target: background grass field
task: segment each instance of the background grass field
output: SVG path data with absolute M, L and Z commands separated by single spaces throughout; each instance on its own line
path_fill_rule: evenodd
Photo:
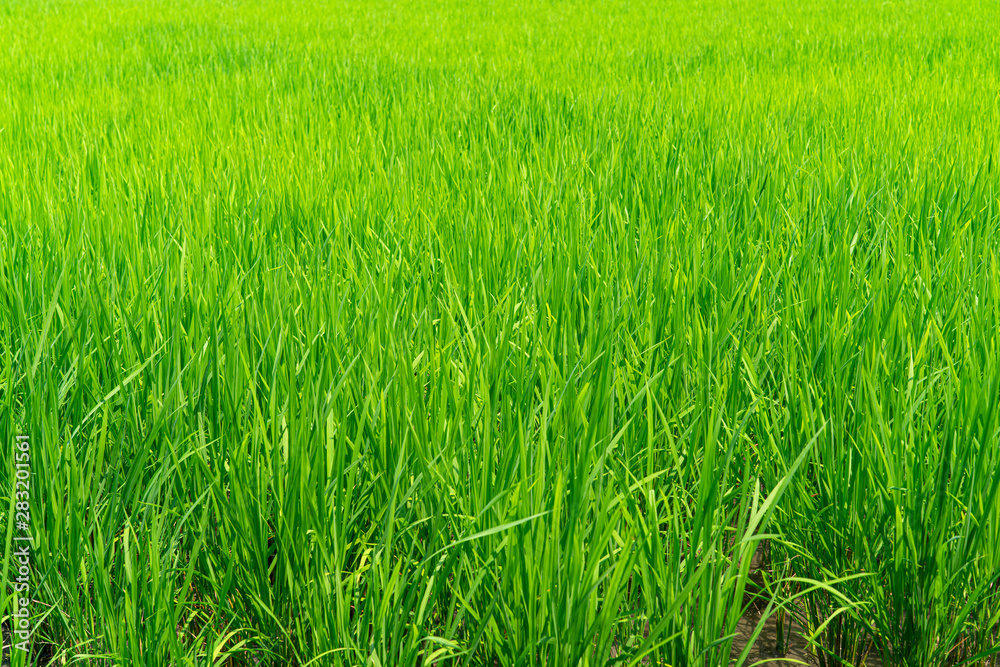
M 1000 7 L 980 1 L 705 2 L 165 2 L 0 0 L 0 439 L 3 619 L 11 616 L 14 436 L 31 436 L 34 652 L 25 664 L 150 665 L 728 665 L 737 621 L 756 594 L 786 629 L 791 614 L 807 627 L 822 665 L 857 664 L 878 653 L 886 665 L 995 664 L 1000 622 L 1000 452 L 996 409 L 1000 390 L 1000 207 L 996 141 L 1000 127 Z M 766 538 L 764 569 L 751 581 L 751 555 Z

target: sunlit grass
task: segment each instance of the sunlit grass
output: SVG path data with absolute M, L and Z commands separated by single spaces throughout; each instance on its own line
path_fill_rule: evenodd
M 179 665 L 722 665 L 749 659 L 732 648 L 737 623 L 755 593 L 808 629 L 823 665 L 854 664 L 877 652 L 886 665 L 995 664 L 1000 618 L 1000 451 L 997 438 L 1000 209 L 995 161 L 1000 86 L 996 8 L 986 3 L 566 2 L 467 3 L 0 2 L 0 437 L 32 436 L 35 652 L 60 664 Z M 763 588 L 750 584 L 751 557 L 762 539 L 770 543 Z M 12 473 L 0 483 L 8 554 Z M 0 469 L 13 471 L 12 446 L 3 446 Z

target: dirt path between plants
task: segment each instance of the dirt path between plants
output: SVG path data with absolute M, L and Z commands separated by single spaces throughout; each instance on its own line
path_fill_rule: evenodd
M 785 633 L 789 633 L 788 623 L 791 623 L 788 651 L 784 656 L 780 656 L 775 652 L 777 637 L 777 627 L 774 615 L 766 620 L 763 629 L 750 652 L 744 664 L 748 666 L 758 664 L 767 667 L 776 667 L 796 664 L 814 666 L 819 664 L 816 658 L 809 649 L 805 640 L 802 626 L 786 617 Z M 744 649 L 760 618 L 760 611 L 752 606 L 737 625 L 737 637 L 734 642 L 731 658 L 736 659 Z

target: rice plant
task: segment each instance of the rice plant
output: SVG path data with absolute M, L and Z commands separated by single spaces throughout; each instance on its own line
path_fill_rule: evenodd
M 273 0 L 0 0 L 0 471 L 0 620 L 11 665 L 422 666 L 750 665 L 761 652 L 783 654 L 793 618 L 818 665 L 997 665 L 1000 648 L 1000 340 L 1000 206 L 996 154 L 1000 7 L 980 2 L 564 0 L 370 2 Z M 31 638 L 18 647 L 21 618 L 30 618 Z

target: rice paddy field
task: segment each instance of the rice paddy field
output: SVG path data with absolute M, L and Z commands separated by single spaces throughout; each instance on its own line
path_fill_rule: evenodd
M 751 665 L 751 655 L 783 656 L 795 631 L 811 665 L 1000 665 L 1000 263 L 1000 6 L 969 1 L 518 0 L 283 1 L 0 0 L 0 605 L 5 659 L 12 665 L 284 666 L 313 667 Z M 762 620 L 739 633 L 752 607 Z

